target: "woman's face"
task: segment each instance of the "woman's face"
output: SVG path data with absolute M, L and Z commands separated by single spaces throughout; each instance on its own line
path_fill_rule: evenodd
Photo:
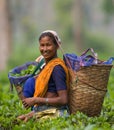
M 41 56 L 42 54 L 45 59 L 47 63 L 48 62 L 52 59 L 52 58 L 57 57 L 57 52 L 58 46 L 54 44 L 51 38 L 47 36 L 44 37 L 43 36 L 39 42 L 40 42 L 39 50 L 40 48 Z

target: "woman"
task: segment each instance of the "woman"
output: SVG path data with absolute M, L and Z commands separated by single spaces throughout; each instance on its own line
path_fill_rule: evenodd
M 67 110 L 68 100 L 68 91 L 69 75 L 68 70 L 64 63 L 64 61 L 57 56 L 57 51 L 61 43 L 60 39 L 55 31 L 49 30 L 42 32 L 39 38 L 39 49 L 41 53 L 41 54 L 44 58 L 45 62 L 45 65 L 39 74 L 36 78 L 32 78 L 30 79 L 25 83 L 23 93 L 26 98 L 22 100 L 22 102 L 26 109 L 27 108 L 34 106 L 33 107 L 32 111 L 29 113 L 28 114 L 19 116 L 18 119 L 20 119 L 26 121 L 31 117 L 35 115 L 37 118 L 40 115 L 44 116 L 41 114 L 42 110 L 45 114 L 46 111 L 48 114 L 50 113 L 54 115 L 60 116 L 64 114 L 65 111 L 68 112 Z M 48 110 L 52 110 L 55 112 L 53 112 Z

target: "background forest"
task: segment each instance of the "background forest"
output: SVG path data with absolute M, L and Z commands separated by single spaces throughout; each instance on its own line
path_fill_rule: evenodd
M 32 128 L 35 130 L 35 127 L 28 123 L 28 127 L 23 124 L 19 127 L 15 122 L 13 122 L 16 115 L 22 113 L 22 107 L 18 100 L 17 94 L 15 92 L 10 92 L 10 87 L 8 77 L 8 72 L 13 68 L 26 62 L 30 61 L 34 61 L 40 54 L 38 50 L 38 38 L 41 32 L 48 29 L 55 30 L 59 35 L 61 39 L 62 43 L 62 47 L 65 53 L 74 53 L 80 55 L 85 50 L 89 48 L 93 48 L 98 54 L 98 58 L 102 60 L 106 60 L 111 57 L 114 57 L 114 50 L 113 52 L 114 44 L 114 0 L 23 0 L 0 0 L 0 61 L 1 59 L 0 68 L 0 128 L 13 129 L 25 129 Z M 79 113 L 73 117 L 71 116 L 68 120 L 68 122 L 62 119 L 56 120 L 51 123 L 56 124 L 56 125 L 62 121 L 63 121 L 63 126 L 58 127 L 57 130 L 62 128 L 71 129 L 80 129 L 91 130 L 95 125 L 97 130 L 97 128 L 105 130 L 105 127 L 109 129 L 114 129 L 114 101 L 113 103 L 114 97 L 113 78 L 114 74 L 111 72 L 110 80 L 108 86 L 111 99 L 106 98 L 104 105 L 105 114 L 104 119 L 102 116 L 98 118 L 94 118 L 90 119 L 84 115 Z M 35 126 L 39 129 L 44 129 L 48 127 L 49 129 L 56 130 L 52 124 L 48 124 L 46 121 L 45 124 L 38 124 Z M 62 58 L 61 50 L 59 54 Z M 75 122 L 79 118 L 79 123 Z M 79 125 L 77 126 L 73 125 L 76 123 Z M 19 110 L 15 113 L 15 109 Z M 68 125 L 71 124 L 71 127 Z M 14 124 L 14 128 L 12 127 Z
M 92 48 L 101 56 L 105 55 L 106 59 L 111 56 L 113 56 L 114 38 L 113 39 L 114 27 L 114 19 L 113 15 L 114 9 L 114 4 L 113 0 L 95 0 L 97 1 L 91 0 L 64 0 L 62 1 L 58 0 L 52 1 L 54 0 L 47 0 L 49 1 L 44 0 L 40 1 L 41 0 L 24 0 L 26 1 L 18 0 L 1 0 L 0 3 L 0 46 L 0 50 L 1 60 L 0 71 L 7 69 L 8 65 L 11 65 L 10 69 L 11 68 L 26 61 L 30 60 L 34 60 L 38 55 L 38 37 L 42 31 L 49 29 L 56 30 L 59 35 L 62 41 L 62 45 L 65 52 L 73 52 L 77 54 L 81 54 L 81 53 L 88 48 Z M 22 59 L 22 55 L 24 50 L 24 55 Z M 21 57 L 21 59 L 18 58 Z M 23 51 L 21 52 L 18 51 Z

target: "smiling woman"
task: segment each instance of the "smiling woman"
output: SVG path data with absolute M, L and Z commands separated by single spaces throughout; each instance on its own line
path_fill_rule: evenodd
M 57 51 L 61 42 L 60 39 L 55 31 L 49 30 L 42 32 L 39 38 L 39 49 L 41 53 L 41 54 L 44 58 L 46 64 L 45 65 L 41 71 L 38 76 L 30 78 L 25 82 L 23 92 L 24 97 L 25 97 L 22 101 L 22 102 L 26 109 L 27 108 L 32 107 L 32 111 L 29 113 L 28 114 L 19 116 L 18 119 L 20 119 L 26 121 L 33 116 L 38 117 L 36 118 L 46 117 L 50 117 L 49 115 L 53 116 L 53 117 L 57 116 L 61 116 L 65 114 L 63 113 L 67 113 L 65 115 L 68 115 L 68 92 L 67 92 L 69 85 L 69 75 L 68 70 L 63 60 L 59 58 L 58 59 Z
M 44 32 L 40 37 L 39 40 L 40 44 L 39 48 L 41 53 L 44 57 L 47 64 L 50 60 L 50 59 L 55 58 L 57 57 L 57 53 L 58 45 L 57 40 L 56 42 L 55 38 L 52 33 L 48 32 Z

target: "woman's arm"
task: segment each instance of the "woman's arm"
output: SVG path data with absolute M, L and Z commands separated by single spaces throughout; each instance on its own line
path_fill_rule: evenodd
M 47 92 L 46 97 L 47 98 L 43 97 L 45 98 L 38 97 L 28 98 L 23 100 L 23 105 L 27 108 L 28 108 L 34 105 L 35 104 L 42 104 L 57 105 L 64 105 L 68 103 L 68 96 L 67 92 L 66 77 L 65 72 L 61 66 L 59 65 L 55 67 L 52 74 L 53 80 L 56 86 L 56 91 L 57 89 L 56 94 L 56 96 L 49 96 L 49 94 L 47 94 L 52 92 Z
M 67 90 L 59 90 L 57 93 L 57 97 L 48 98 L 47 96 L 48 100 L 48 102 L 46 102 L 50 105 L 64 105 L 68 103 L 68 97 Z M 46 100 L 46 99 L 45 98 L 45 100 Z M 44 102 L 45 104 L 45 101 Z
M 68 101 L 67 90 L 62 90 L 58 91 L 58 96 L 56 97 L 47 98 L 49 97 L 41 98 L 43 97 L 37 97 L 27 98 L 22 100 L 23 104 L 25 107 L 26 108 L 28 108 L 36 104 L 42 104 L 57 105 L 64 105 L 68 103 Z

